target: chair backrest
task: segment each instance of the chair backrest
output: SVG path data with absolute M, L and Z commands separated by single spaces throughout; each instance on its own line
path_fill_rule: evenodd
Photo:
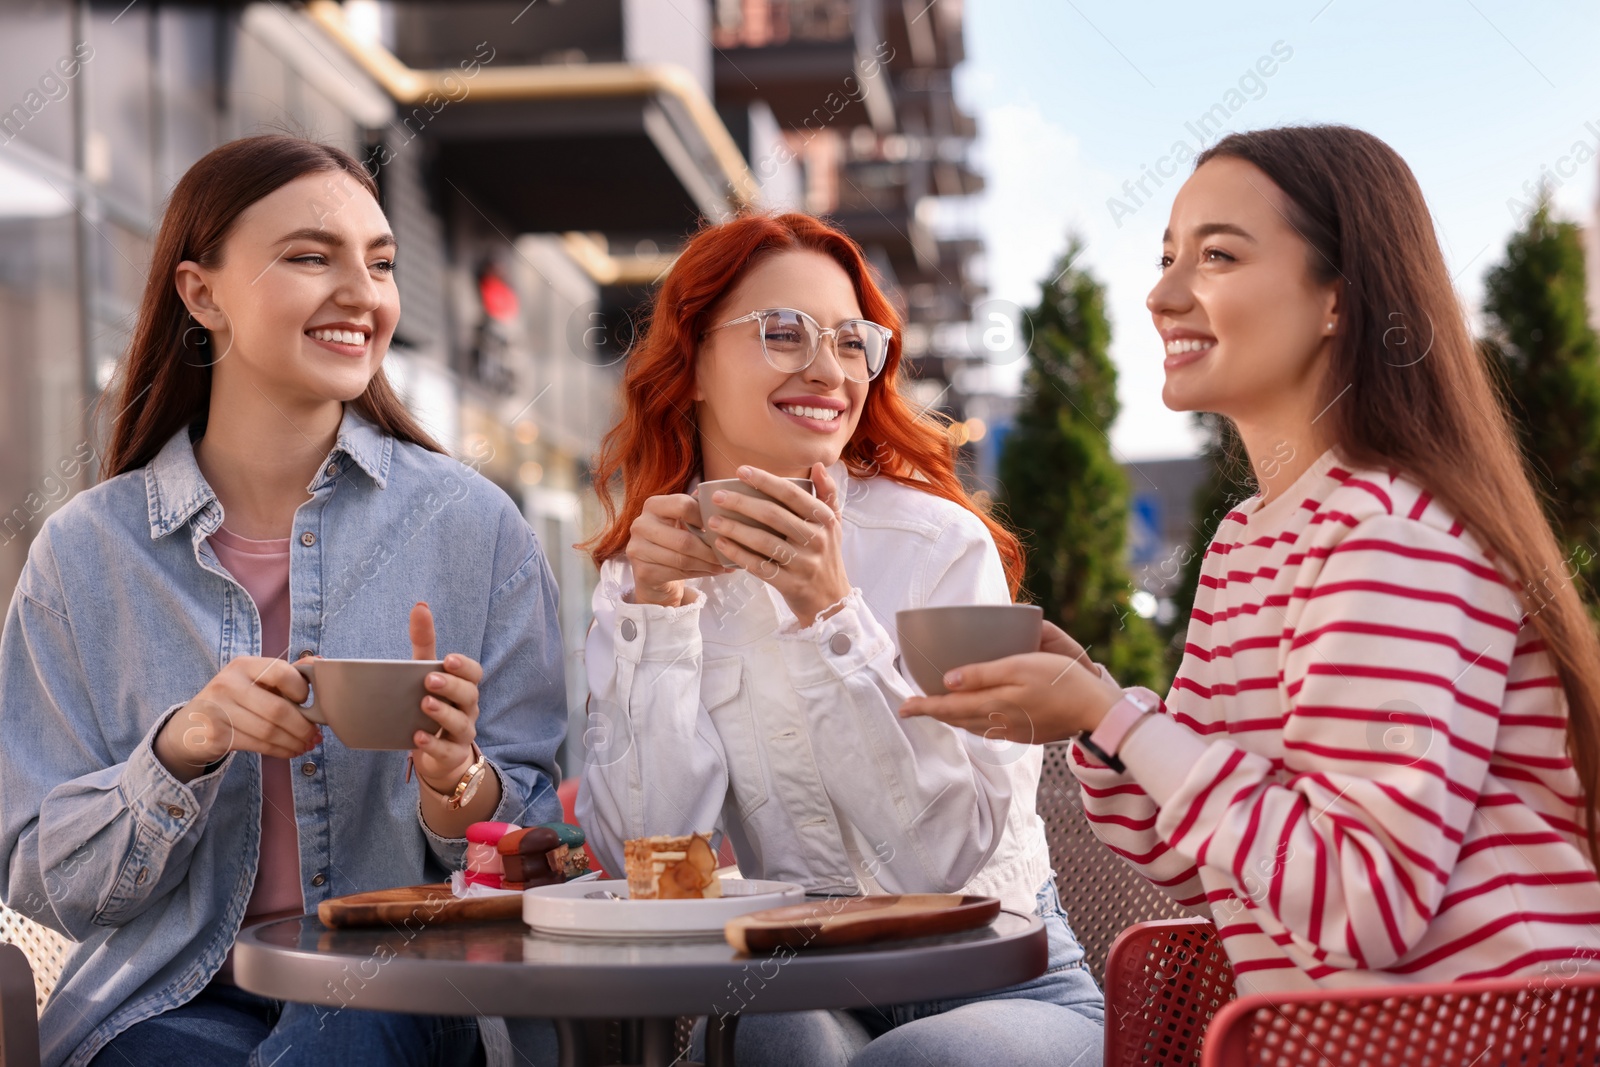
M 31 967 L 33 984 L 36 990 L 36 1009 L 40 1011 L 59 979 L 66 960 L 69 940 L 59 933 L 33 921 L 6 907 L 0 905 L 0 941 L 14 945 L 23 953 Z
M 1095 836 L 1082 809 L 1080 786 L 1070 769 L 1068 745 L 1045 746 L 1043 770 L 1037 797 L 1037 808 L 1044 821 L 1060 894 L 1073 929 L 1083 946 L 1093 975 L 1103 976 L 1111 944 L 1125 928 L 1149 920 L 1189 917 L 1192 912 L 1174 902 Z
M 27 957 L 18 946 L 0 943 L 0 1067 L 39 1067 L 38 1021 L 36 1012 L 34 981 Z
M 1219 1011 L 1208 1034 L 1202 1063 L 1207 1067 L 1243 1067 L 1247 1065 L 1341 1067 L 1379 1063 L 1396 1067 L 1494 1067 L 1511 1064 L 1550 1067 L 1590 1067 L 1600 1061 L 1600 974 L 1581 975 L 1559 963 L 1547 965 L 1546 974 L 1488 981 L 1341 990 L 1326 990 L 1242 997 Z
M 1214 1014 L 1235 996 L 1233 972 L 1212 922 L 1196 919 L 1175 919 L 1140 923 L 1125 929 L 1113 944 L 1105 972 L 1106 1025 L 1104 1063 L 1107 1067 L 1154 1065 L 1193 1067 L 1198 1064 L 1209 1024 Z

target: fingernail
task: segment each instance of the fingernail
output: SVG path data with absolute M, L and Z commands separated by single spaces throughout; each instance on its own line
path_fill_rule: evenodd
M 459 658 L 454 654 L 449 654 L 443 659 L 444 666 L 449 669 L 456 669 L 460 664 Z
M 956 688 L 960 686 L 962 679 L 960 671 L 951 671 L 945 675 L 943 679 L 944 685 L 948 688 Z
M 427 677 L 427 683 L 430 688 L 441 688 L 444 683 L 444 677 L 436 673 L 430 673 Z
M 737 473 L 741 478 L 748 478 L 753 472 L 751 467 L 747 465 L 739 466 Z
M 720 490 L 713 493 L 713 502 L 720 504 L 725 502 L 727 498 L 726 492 Z

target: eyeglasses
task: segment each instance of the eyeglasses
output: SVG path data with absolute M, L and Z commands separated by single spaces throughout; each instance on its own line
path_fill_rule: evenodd
M 711 332 L 753 321 L 758 324 L 764 357 L 774 368 L 787 373 L 795 373 L 806 368 L 814 361 L 824 336 L 832 335 L 836 357 L 847 377 L 856 382 L 866 382 L 875 378 L 884 368 L 893 331 L 877 323 L 860 319 L 847 320 L 835 328 L 824 328 L 806 312 L 785 308 L 758 310 L 708 329 L 701 335 L 702 339 Z

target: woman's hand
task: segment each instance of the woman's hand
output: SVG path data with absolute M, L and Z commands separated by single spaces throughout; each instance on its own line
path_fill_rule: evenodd
M 843 564 L 840 511 L 837 487 L 822 462 L 814 463 L 809 475 L 817 492 L 815 497 L 782 477 L 745 465 L 736 472 L 741 479 L 774 499 L 770 501 L 718 490 L 713 496 L 714 504 L 781 532 L 781 537 L 736 520 L 713 516 L 708 529 L 718 535 L 715 547 L 726 557 L 775 588 L 782 595 L 802 627 L 809 626 L 821 611 L 845 597 L 852 587 Z
M 484 670 L 475 660 L 453 652 L 444 658 L 444 671 L 431 673 L 424 679 L 428 694 L 421 702 L 422 710 L 439 725 L 438 733 L 416 732 L 411 757 L 421 781 L 437 793 L 450 796 L 474 759 L 472 746 L 476 736 L 476 723 L 479 716 L 479 684 Z M 433 616 L 426 603 L 419 603 L 412 609 L 409 624 L 414 660 L 436 659 L 436 640 Z
M 321 739 L 320 729 L 303 715 L 299 706 L 310 695 L 306 679 L 286 660 L 247 656 L 231 659 L 195 697 L 171 716 L 152 744 L 156 756 L 177 779 L 187 782 L 200 775 L 205 767 L 233 751 L 251 751 L 280 758 L 294 758 L 313 748 Z
M 1077 736 L 1083 729 L 1094 730 L 1123 693 L 1115 681 L 1103 676 L 1074 639 L 1052 624 L 1045 621 L 1039 651 L 963 667 L 947 672 L 944 681 L 950 695 L 909 698 L 900 709 L 901 717 L 925 715 L 987 737 L 1023 743 L 1047 743 Z
M 685 579 L 729 573 L 732 569 L 721 564 L 708 546 L 687 527 L 700 524 L 699 502 L 689 494 L 668 494 L 648 497 L 640 516 L 630 526 L 630 539 L 625 549 L 634 577 L 633 601 L 675 607 L 682 603 Z

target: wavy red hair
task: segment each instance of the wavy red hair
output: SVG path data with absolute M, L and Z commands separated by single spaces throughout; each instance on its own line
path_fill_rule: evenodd
M 603 531 L 575 547 L 588 551 L 596 566 L 623 553 L 632 525 L 650 496 L 682 492 L 703 464 L 691 397 L 699 342 L 708 314 L 760 259 L 779 252 L 805 250 L 833 258 L 850 278 L 864 317 L 894 330 L 884 371 L 869 387 L 859 422 L 842 455 L 852 478 L 884 477 L 952 501 L 973 512 L 987 526 L 999 552 L 1014 599 L 1019 593 L 1025 565 L 1019 539 L 973 500 L 957 477 L 954 445 L 941 422 L 914 414 L 900 390 L 901 322 L 854 241 L 839 230 L 805 213 L 772 215 L 751 214 L 702 228 L 687 244 L 657 291 L 643 335 L 628 357 L 623 382 L 624 411 L 619 421 L 604 437 L 592 468 L 593 481 L 606 516 Z M 620 476 L 624 495 L 620 509 L 613 497 L 612 481 Z

